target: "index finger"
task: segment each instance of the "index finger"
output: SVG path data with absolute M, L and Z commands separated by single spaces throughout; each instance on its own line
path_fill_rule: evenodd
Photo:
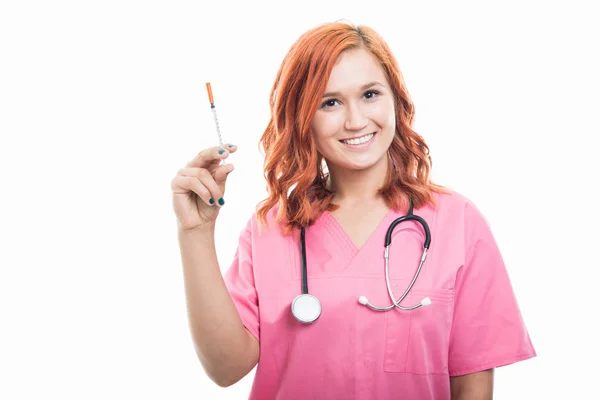
M 210 147 L 202 150 L 191 160 L 186 164 L 186 167 L 190 167 L 205 168 L 215 161 L 219 161 L 224 159 L 237 150 L 237 146 L 230 144 L 224 144 L 223 147 L 219 146 Z

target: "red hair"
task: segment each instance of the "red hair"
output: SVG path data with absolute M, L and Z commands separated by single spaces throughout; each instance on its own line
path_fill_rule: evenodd
M 340 54 L 347 49 L 365 48 L 378 59 L 393 93 L 396 117 L 396 133 L 388 151 L 389 167 L 385 184 L 379 190 L 387 205 L 395 210 L 407 209 L 411 198 L 416 209 L 430 202 L 437 207 L 432 192 L 448 192 L 445 188 L 430 182 L 431 159 L 428 147 L 422 137 L 411 129 L 415 113 L 415 109 L 407 90 L 397 62 L 387 44 L 378 33 L 366 26 L 353 26 L 343 22 L 335 22 L 321 25 L 306 32 L 294 43 L 284 59 L 277 74 L 270 96 L 271 119 L 259 142 L 265 152 L 264 171 L 269 195 L 261 204 L 257 213 L 260 222 L 266 225 L 266 215 L 274 206 L 279 205 L 276 221 L 285 225 L 285 234 L 296 228 L 311 225 L 322 212 L 335 210 L 338 206 L 331 203 L 335 193 L 326 187 L 328 175 L 324 170 L 323 158 L 318 152 L 312 137 L 310 126 L 332 70 Z

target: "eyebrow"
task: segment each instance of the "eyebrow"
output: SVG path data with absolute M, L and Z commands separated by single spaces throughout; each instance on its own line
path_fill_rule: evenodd
M 364 85 L 361 87 L 361 91 L 371 87 L 374 86 L 378 85 L 383 86 L 382 84 L 376 81 L 374 81 Z M 328 97 L 341 96 L 341 93 L 339 92 L 330 92 L 326 93 L 322 96 L 323 98 Z

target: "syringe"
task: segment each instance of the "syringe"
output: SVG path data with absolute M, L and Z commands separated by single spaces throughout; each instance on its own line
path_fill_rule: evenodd
M 206 86 L 208 93 L 209 100 L 211 105 L 211 108 L 213 115 L 215 123 L 219 141 L 220 146 L 223 148 L 223 143 L 221 134 L 218 120 L 216 112 L 216 108 L 214 102 L 211 86 L 210 82 L 206 82 Z

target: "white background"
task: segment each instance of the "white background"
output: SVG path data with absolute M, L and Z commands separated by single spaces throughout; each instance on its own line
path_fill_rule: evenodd
M 591 398 L 597 385 L 598 345 L 598 196 L 599 72 L 597 15 L 590 2 L 417 2 L 349 2 L 247 3 L 175 1 L 14 1 L 4 1 L 0 7 L 0 181 L 0 399 L 167 399 L 247 399 L 255 371 L 230 388 L 220 388 L 207 378 L 195 356 L 187 323 L 181 264 L 169 183 L 179 169 L 202 148 L 218 144 L 204 82 L 211 80 L 224 140 L 240 146 L 230 160 L 237 168 L 229 177 L 226 204 L 219 217 L 216 240 L 221 269 L 226 271 L 234 255 L 238 235 L 258 202 L 266 196 L 258 140 L 269 119 L 268 98 L 275 74 L 286 52 L 300 34 L 318 24 L 343 18 L 372 27 L 384 36 L 398 59 L 416 108 L 416 129 L 431 147 L 434 180 L 471 198 L 488 218 L 500 246 L 538 357 L 496 370 L 496 399 Z

